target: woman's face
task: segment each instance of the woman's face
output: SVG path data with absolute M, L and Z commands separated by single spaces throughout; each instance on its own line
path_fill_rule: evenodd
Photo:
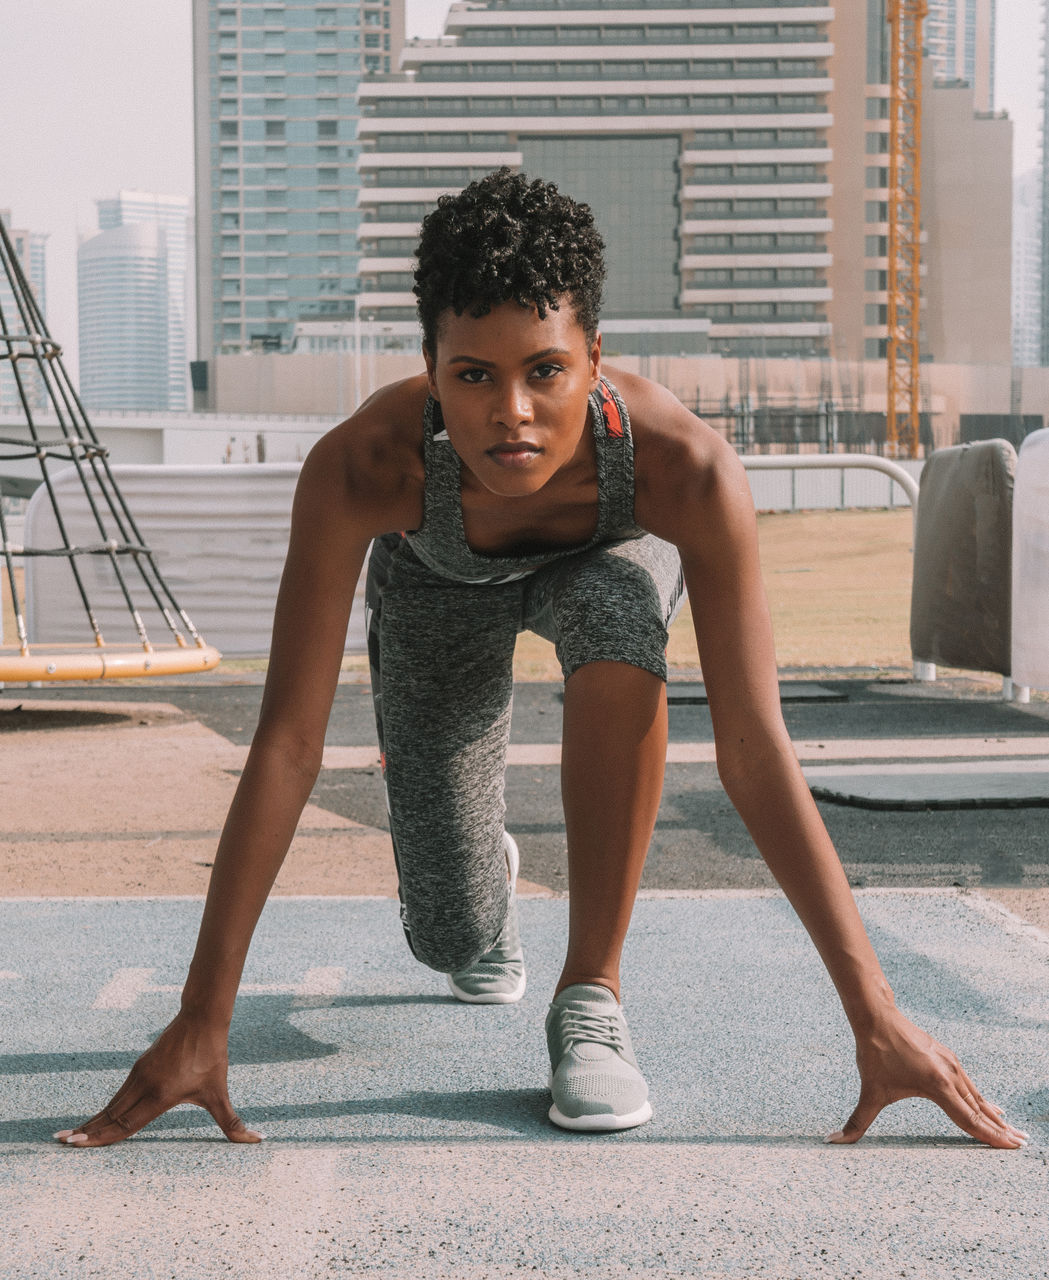
M 588 395 L 597 385 L 600 369 L 600 337 L 590 345 L 569 301 L 564 298 L 558 310 L 549 309 L 541 320 L 536 309 L 509 300 L 480 318 L 447 310 L 439 317 L 435 353 L 424 352 L 430 392 L 440 403 L 449 438 L 467 471 L 490 492 L 508 497 L 524 496 L 538 491 L 560 470 L 587 449 Z

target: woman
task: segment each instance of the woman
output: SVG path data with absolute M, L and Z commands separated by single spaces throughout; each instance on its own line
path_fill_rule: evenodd
M 227 1033 L 249 940 L 317 775 L 355 584 L 374 539 L 367 584 L 369 648 L 405 931 L 417 957 L 447 975 L 454 996 L 473 1003 L 507 1003 L 520 998 L 526 980 L 513 900 L 518 851 L 503 827 L 503 785 L 515 636 L 526 626 L 553 640 L 565 673 L 562 782 L 569 865 L 570 919 L 566 959 L 547 1018 L 553 1122 L 572 1129 L 617 1130 L 645 1122 L 652 1112 L 618 999 L 620 955 L 660 799 L 666 746 L 665 630 L 686 589 L 695 624 L 723 785 L 826 963 L 856 1037 L 860 1102 L 833 1142 L 856 1142 L 885 1105 L 907 1096 L 931 1097 L 964 1132 L 994 1147 L 1019 1147 L 1026 1137 L 983 1099 L 952 1053 L 907 1021 L 896 1008 L 786 734 L 748 484 L 734 450 L 658 385 L 621 371 L 603 379 L 597 322 L 603 276 L 602 246 L 588 209 L 504 169 L 442 202 L 423 224 L 416 277 L 426 373 L 379 391 L 312 449 L 298 485 L 259 726 L 222 835 L 180 1013 L 136 1064 L 107 1109 L 58 1139 L 80 1147 L 118 1142 L 180 1101 L 205 1106 L 232 1142 L 258 1141 L 233 1111 L 227 1092 Z

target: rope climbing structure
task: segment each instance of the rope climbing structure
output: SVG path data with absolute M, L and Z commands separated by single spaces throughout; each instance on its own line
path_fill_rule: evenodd
M 0 375 L 14 391 L 15 415 L 0 414 L 0 495 L 34 493 L 29 513 L 44 504 L 41 520 L 27 521 L 23 543 L 11 540 L 9 519 L 0 500 L 0 601 L 16 632 L 12 640 L 0 631 L 0 682 L 26 682 L 165 675 L 211 670 L 221 655 L 203 639 L 170 590 L 115 481 L 106 453 L 63 366 L 60 347 L 50 336 L 6 227 L 0 218 Z M 35 636 L 31 620 L 33 565 L 39 557 L 56 558 L 67 566 L 66 588 L 78 597 L 83 610 L 83 637 L 79 642 Z M 126 608 L 126 638 L 107 644 L 91 594 L 115 591 Z M 70 466 L 76 471 L 76 511 L 71 511 L 65 484 L 55 484 L 55 476 Z M 158 624 L 164 640 L 153 642 L 143 616 Z M 28 545 L 30 528 L 45 531 L 44 545 Z

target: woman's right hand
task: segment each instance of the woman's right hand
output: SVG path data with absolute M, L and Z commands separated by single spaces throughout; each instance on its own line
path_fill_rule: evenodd
M 54 1134 L 60 1142 L 77 1147 L 107 1146 L 127 1138 L 177 1104 L 188 1102 L 207 1109 L 230 1142 L 257 1143 L 264 1136 L 248 1129 L 232 1107 L 227 1090 L 228 1053 L 227 1030 L 204 1023 L 180 1012 L 153 1044 L 135 1063 L 124 1083 L 104 1109 L 76 1128 Z

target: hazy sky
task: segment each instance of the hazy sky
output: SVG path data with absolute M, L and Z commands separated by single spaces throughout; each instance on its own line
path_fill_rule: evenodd
M 0 208 L 11 209 L 14 225 L 49 233 L 47 317 L 52 334 L 63 344 L 71 371 L 76 372 L 76 236 L 97 230 L 94 200 L 127 188 L 193 196 L 192 79 L 190 0 L 0 0 L 4 25 L 0 40 L 0 85 L 4 90 L 5 124 L 0 133 Z M 1006 109 L 1016 122 L 1015 165 L 1020 172 L 1038 160 L 1038 56 L 1041 0 L 998 0 L 997 107 Z M 408 0 L 408 34 L 428 37 L 440 33 L 449 0 Z

